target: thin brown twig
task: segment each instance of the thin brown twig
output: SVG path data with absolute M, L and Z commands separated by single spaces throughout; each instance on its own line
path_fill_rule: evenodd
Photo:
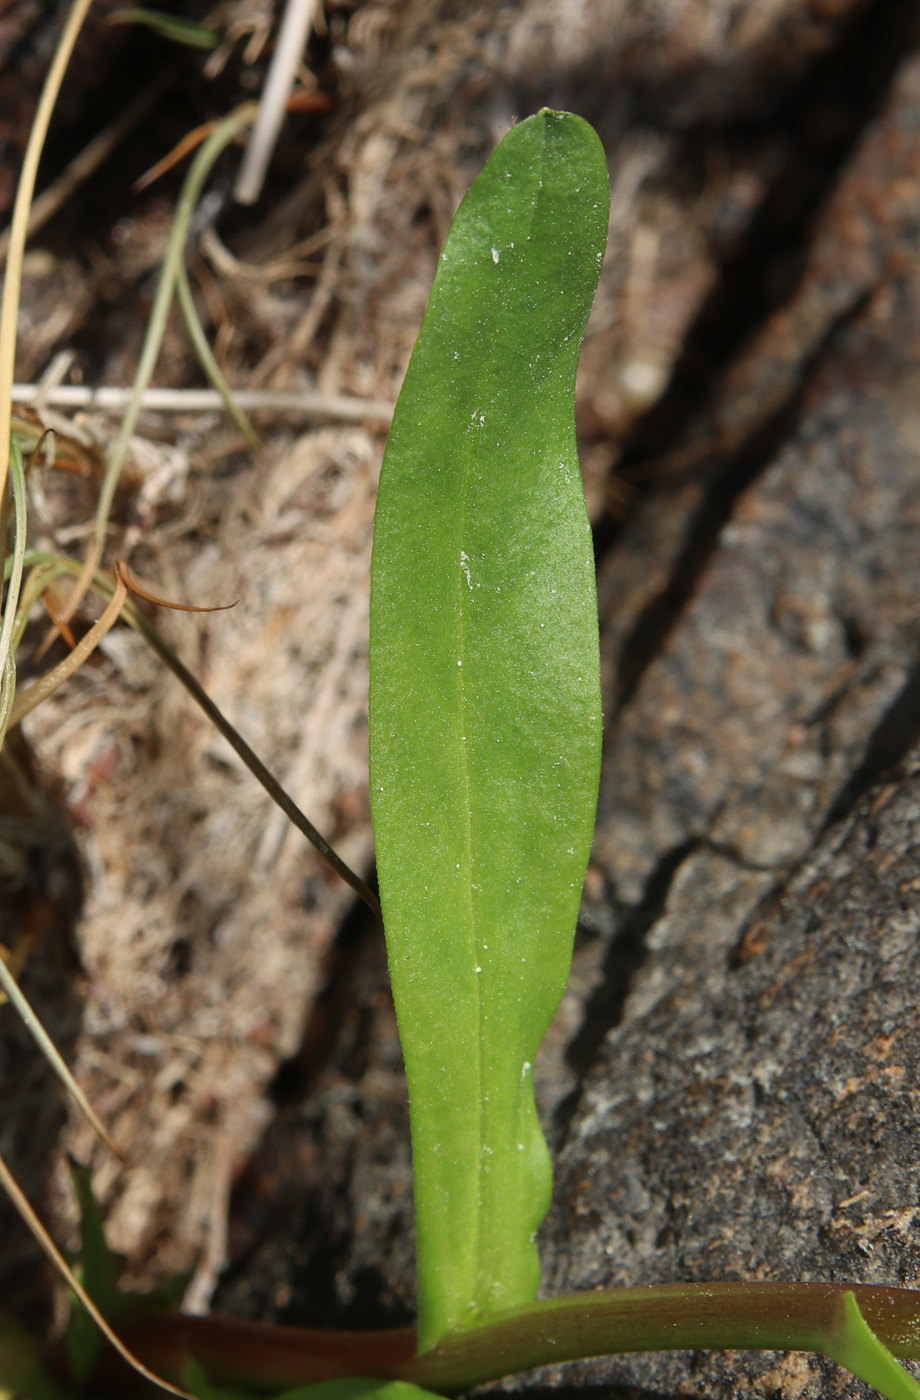
M 335 107 L 335 99 L 331 94 L 302 87 L 293 91 L 287 101 L 286 108 L 287 113 L 300 113 L 323 114 L 327 113 Z
M 44 427 L 38 439 L 29 456 L 28 461 L 25 466 L 25 471 L 27 476 L 37 464 L 39 454 L 44 447 L 46 441 L 50 437 L 52 440 L 52 454 L 56 435 L 55 429 L 51 427 Z M 49 461 L 46 458 L 45 466 L 50 465 Z
M 114 566 L 116 577 L 125 584 L 126 588 L 132 593 L 158 606 L 177 611 L 199 613 L 208 613 L 233 609 L 239 604 L 239 599 L 228 605 L 201 606 L 189 605 L 168 601 L 146 590 L 132 576 L 126 560 L 117 560 Z
M 301 810 L 266 766 L 222 713 L 195 677 L 185 666 L 152 623 L 136 608 L 129 604 L 129 617 L 132 624 L 169 668 L 235 751 L 279 808 L 371 910 L 382 925 L 382 914 L 378 898 L 362 879 L 348 866 Z

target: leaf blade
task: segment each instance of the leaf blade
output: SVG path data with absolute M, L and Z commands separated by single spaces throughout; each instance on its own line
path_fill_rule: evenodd
M 440 263 L 428 311 L 394 418 L 378 496 L 372 581 L 371 652 L 371 792 L 390 965 L 410 1088 L 418 1227 L 420 1347 L 424 1350 L 446 1331 L 534 1297 L 540 1275 L 533 1235 L 548 1205 L 551 1175 L 530 1081 L 533 1058 L 565 987 L 596 802 L 600 740 L 597 621 L 591 541 L 576 455 L 573 379 L 606 239 L 608 196 L 604 152 L 588 124 L 567 114 L 543 112 L 514 128 L 491 158 L 458 212 Z

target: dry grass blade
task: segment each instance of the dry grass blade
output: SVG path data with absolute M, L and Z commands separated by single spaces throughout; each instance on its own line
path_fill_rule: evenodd
M 93 0 L 74 0 L 44 85 L 30 133 L 9 231 L 9 243 L 0 317 L 0 500 L 4 494 L 8 470 L 12 406 L 11 393 L 14 374 L 17 323 L 24 251 L 38 166 L 53 109 L 78 34 Z
M 395 406 L 389 402 L 309 391 L 291 391 L 246 389 L 232 391 L 235 403 L 246 411 L 290 414 L 309 419 L 389 426 Z M 182 413 L 219 411 L 225 407 L 223 396 L 215 389 L 177 389 L 156 387 L 146 389 L 140 399 L 140 409 L 145 410 Z M 47 406 L 91 408 L 115 411 L 123 410 L 132 398 L 132 389 L 113 386 L 60 385 L 46 393 L 43 401 Z M 12 394 L 16 402 L 24 405 L 34 403 L 39 393 L 39 386 L 34 384 L 15 384 Z M 285 344 L 281 356 L 288 356 L 289 350 Z
M 244 204 L 253 204 L 258 200 L 289 100 L 317 7 L 317 0 L 287 0 L 277 42 L 261 99 L 257 118 L 241 165 L 234 192 L 237 201 Z
M 26 545 L 26 495 L 25 472 L 19 447 L 15 442 L 12 446 L 11 461 L 12 494 L 14 507 L 14 544 L 10 563 L 8 583 L 0 628 L 0 665 L 12 654 L 12 641 L 23 573 Z M 4 511 L 0 511 L 0 540 L 5 533 L 7 522 Z M 4 577 L 7 571 L 4 564 Z
M 26 546 L 26 493 L 25 474 L 19 445 L 12 442 L 9 466 L 15 512 L 15 532 L 13 553 L 10 559 L 9 579 L 0 626 L 0 748 L 3 741 L 14 706 L 16 671 L 14 641 Z M 6 523 L 4 493 L 0 492 L 0 541 L 5 537 Z
M 129 1350 L 115 1333 L 73 1273 L 18 1185 L 2 1155 L 0 1155 L 0 1180 L 17 1210 L 55 1268 L 95 1322 L 109 1342 L 135 1371 L 146 1379 L 164 1390 L 185 1400 L 195 1400 L 188 1392 L 162 1379 L 149 1369 Z
M 65 1063 L 15 979 L 2 956 L 0 956 L 0 985 L 60 1079 L 68 1093 L 105 1146 L 125 1165 L 130 1165 L 128 1157 L 113 1140 Z
M 223 244 L 213 226 L 208 226 L 203 232 L 200 242 L 201 250 L 217 273 L 235 280 L 263 286 L 297 277 L 314 277 L 322 270 L 322 264 L 295 260 L 291 255 L 261 266 L 238 260 Z
M 80 668 L 117 620 L 127 597 L 127 587 L 120 577 L 111 600 L 103 614 L 86 635 L 77 645 L 72 653 L 15 699 L 10 715 L 9 728 L 17 724 Z

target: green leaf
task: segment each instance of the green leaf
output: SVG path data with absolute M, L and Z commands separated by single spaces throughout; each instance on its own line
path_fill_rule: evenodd
M 185 1387 L 196 1400 L 259 1400 L 254 1392 L 234 1387 L 218 1387 L 211 1384 L 202 1366 L 192 1356 L 187 1359 L 184 1381 Z
M 275 1396 L 275 1400 L 431 1400 L 435 1393 L 409 1382 L 363 1377 L 339 1377 L 323 1381 L 300 1386 Z M 259 1400 L 253 1393 L 233 1387 L 217 1387 L 211 1384 L 199 1363 L 190 1357 L 187 1367 L 185 1380 L 187 1387 L 196 1400 Z
M 920 1400 L 920 1384 L 895 1358 L 868 1324 L 859 1306 L 855 1293 L 848 1291 L 843 1296 L 839 1324 L 833 1335 L 826 1339 L 823 1350 L 836 1361 L 864 1381 L 878 1389 L 889 1400 Z
M 0 1313 L 0 1400 L 63 1400 L 62 1393 L 56 1382 L 43 1365 L 38 1344 L 21 1327 L 19 1323 L 6 1313 Z
M 592 545 L 578 465 L 574 426 L 574 374 L 605 246 L 609 201 L 605 157 L 595 132 L 577 116 L 544 111 L 511 129 L 462 203 L 444 248 L 425 321 L 399 399 L 382 472 L 375 528 L 371 616 L 371 796 L 391 974 L 410 1088 L 418 1239 L 420 1348 L 425 1351 L 446 1331 L 473 1325 L 483 1315 L 529 1301 L 539 1285 L 539 1262 L 533 1237 L 549 1203 L 552 1171 L 533 1102 L 532 1061 L 565 988 L 596 803 L 601 735 L 597 617 Z
M 71 1159 L 69 1167 L 81 1217 L 81 1250 L 74 1269 L 86 1292 L 107 1320 L 112 1321 L 125 1311 L 125 1296 L 118 1290 L 118 1282 L 124 1266 L 124 1259 L 110 1250 L 106 1242 L 101 1216 L 92 1190 L 90 1170 Z M 77 1298 L 71 1295 L 71 1315 L 67 1335 L 68 1357 L 72 1379 L 81 1385 L 90 1375 L 105 1344 L 98 1326 Z
M 435 1393 L 409 1382 L 388 1380 L 380 1380 L 364 1377 L 344 1377 L 303 1386 L 283 1393 L 277 1400 L 429 1400 Z

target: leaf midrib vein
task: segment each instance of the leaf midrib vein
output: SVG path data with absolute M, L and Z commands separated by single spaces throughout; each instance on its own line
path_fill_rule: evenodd
M 470 590 L 463 567 L 457 568 L 460 665 L 459 683 L 463 785 L 467 820 L 466 829 L 470 890 L 470 908 L 476 966 L 483 971 L 473 977 L 485 977 L 485 964 L 482 954 L 482 921 L 479 909 L 480 890 L 476 880 L 477 848 L 475 810 L 471 800 L 472 788 L 470 757 L 469 705 L 467 694 L 467 610 Z M 477 982 L 476 1004 L 477 1040 L 478 1117 L 479 1121 L 477 1179 L 480 1183 L 487 1167 L 482 1150 L 485 1144 L 484 1067 L 485 1060 L 482 982 Z M 477 428 L 467 432 L 470 444 L 466 456 L 458 535 L 462 553 L 465 543 L 471 482 L 477 458 L 476 443 Z M 479 1292 L 481 1284 L 488 1283 L 482 1276 L 483 1203 L 481 1189 L 478 1194 L 476 1213 L 474 1300 L 478 1311 L 483 1310 Z M 492 381 L 497 349 L 493 338 L 480 384 L 487 385 Z M 533 227 L 542 188 L 542 176 L 534 193 L 528 227 Z M 545 147 L 545 137 L 539 161 L 542 172 Z

